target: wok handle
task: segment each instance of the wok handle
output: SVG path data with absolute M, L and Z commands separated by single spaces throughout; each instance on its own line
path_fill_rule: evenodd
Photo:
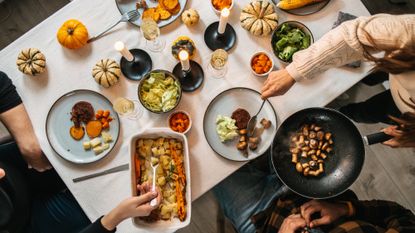
M 394 138 L 393 137 L 389 135 L 384 133 L 385 132 L 378 132 L 380 133 L 376 133 L 368 135 L 363 137 L 363 139 L 366 145 L 371 145 L 384 142 L 392 138 Z

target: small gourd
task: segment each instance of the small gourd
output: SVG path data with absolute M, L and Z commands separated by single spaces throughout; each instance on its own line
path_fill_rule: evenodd
M 92 74 L 93 77 L 97 83 L 106 88 L 108 88 L 112 86 L 117 83 L 121 75 L 121 71 L 119 66 L 114 59 L 102 59 L 93 67 Z
M 64 23 L 60 28 L 57 33 L 57 38 L 60 44 L 65 47 L 71 49 L 77 49 L 82 47 L 87 43 L 88 37 L 88 32 L 85 26 L 79 21 L 74 19 L 70 19 L 65 22 Z
M 22 73 L 33 76 L 44 72 L 46 68 L 46 59 L 45 57 L 38 49 L 34 48 L 30 48 L 26 49 L 23 49 L 19 54 L 16 63 L 18 67 L 18 68 Z
M 255 0 L 250 3 L 243 8 L 240 16 L 240 20 L 242 27 L 251 33 L 256 36 L 266 36 L 276 29 L 278 25 L 278 16 L 275 10 L 274 4 L 268 1 L 264 0 Z
M 198 12 L 194 9 L 189 9 L 187 10 L 186 10 L 182 13 L 181 18 L 184 24 L 188 26 L 191 26 L 197 24 L 199 21 L 199 17 L 200 19 Z

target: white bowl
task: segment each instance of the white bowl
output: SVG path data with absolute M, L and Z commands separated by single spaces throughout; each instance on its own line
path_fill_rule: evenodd
M 187 129 L 183 132 L 181 133 L 184 134 L 188 133 L 192 126 L 192 120 L 190 114 L 185 111 L 181 110 L 176 110 L 178 111 L 175 111 L 169 115 L 167 123 L 168 123 L 168 126 L 172 131 L 179 133 L 181 132 L 174 131 L 175 130 L 171 129 L 170 124 L 170 120 L 174 114 L 175 115 L 177 113 L 182 113 L 186 115 L 189 119 L 189 125 Z
M 212 0 L 210 0 L 210 4 L 212 8 L 217 15 L 220 15 L 221 13 L 221 11 L 217 9 L 213 6 Z M 231 7 L 230 5 L 229 9 L 230 11 L 233 7 L 234 3 L 236 0 L 232 0 Z
M 132 218 L 133 224 L 138 228 L 147 232 L 173 232 L 181 228 L 188 226 L 191 220 L 191 186 L 190 165 L 188 145 L 187 139 L 184 134 L 177 133 L 168 128 L 151 128 L 144 131 L 145 132 L 138 133 L 134 135 L 130 138 L 130 167 L 131 181 L 132 195 L 137 196 L 135 171 L 134 160 L 136 144 L 136 140 L 143 138 L 149 138 L 153 139 L 162 137 L 169 138 L 173 138 L 178 140 L 183 143 L 183 152 L 184 160 L 183 158 L 185 172 L 186 176 L 186 208 L 187 212 L 185 221 L 181 222 L 178 218 L 174 218 L 171 220 L 166 220 L 168 221 L 161 220 L 149 223 L 142 220 L 138 218 Z
M 273 70 L 275 64 L 271 55 L 268 53 L 264 51 L 260 51 L 252 55 L 250 60 L 249 65 L 250 69 L 254 75 L 261 77 L 264 77 L 269 75 Z M 261 74 L 256 73 L 252 68 L 252 61 L 257 55 L 261 55 L 259 54 L 263 54 L 265 55 L 270 59 L 271 63 L 272 63 L 271 68 L 268 72 Z

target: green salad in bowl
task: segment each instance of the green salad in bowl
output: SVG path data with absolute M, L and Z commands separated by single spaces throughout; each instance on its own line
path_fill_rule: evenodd
M 276 55 L 278 59 L 285 63 L 290 63 L 295 52 L 308 48 L 313 42 L 313 37 L 311 31 L 303 24 L 299 22 L 295 21 L 288 21 L 278 26 L 278 27 L 273 33 L 271 42 L 274 54 Z
M 163 113 L 168 112 L 174 109 L 178 104 L 181 98 L 181 87 L 179 82 L 175 76 L 171 73 L 167 71 L 161 70 L 154 70 L 144 76 L 143 80 L 140 82 L 138 90 L 139 94 L 139 99 L 143 106 L 150 111 L 156 113 Z

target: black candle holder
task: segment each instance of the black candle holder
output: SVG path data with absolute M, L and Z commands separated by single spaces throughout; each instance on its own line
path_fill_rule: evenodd
M 219 24 L 219 22 L 215 22 L 211 24 L 210 24 L 205 31 L 204 35 L 204 39 L 207 46 L 213 51 L 217 49 L 223 49 L 227 51 L 228 51 L 234 47 L 237 38 L 236 33 L 233 27 L 229 24 L 226 25 L 225 31 L 223 34 L 219 34 L 218 30 Z
M 181 84 L 181 87 L 183 91 L 188 92 L 192 92 L 199 88 L 203 82 L 204 78 L 204 73 L 202 67 L 196 62 L 192 60 L 189 61 L 190 67 L 189 71 L 184 71 L 183 72 L 181 63 L 178 63 L 174 68 L 172 73 L 178 78 Z
M 120 67 L 122 72 L 125 77 L 131 80 L 137 81 L 141 80 L 143 76 L 152 70 L 152 62 L 151 58 L 147 52 L 143 50 L 139 49 L 132 49 L 128 51 L 130 51 L 134 58 L 133 61 L 128 61 L 125 57 L 121 57 L 120 63 Z

